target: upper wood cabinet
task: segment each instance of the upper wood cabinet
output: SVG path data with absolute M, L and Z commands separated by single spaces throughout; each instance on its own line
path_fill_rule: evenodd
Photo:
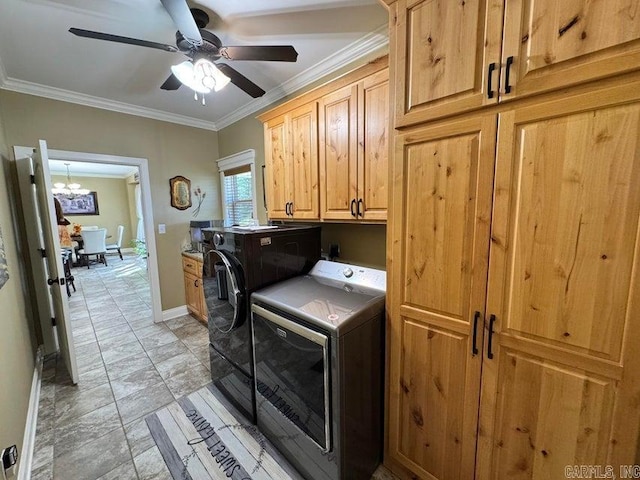
M 640 13 L 637 0 L 588 1 L 524 0 L 399 0 L 390 6 L 391 18 L 391 44 L 396 60 L 396 126 L 404 126 L 455 114 L 495 103 L 593 80 L 640 68 Z
M 388 70 L 385 69 L 355 84 L 347 86 L 322 98 L 319 103 L 320 183 L 321 218 L 329 220 L 386 220 L 388 189 L 389 89 Z
M 264 126 L 266 156 L 265 160 L 266 172 L 267 204 L 270 219 L 319 219 L 318 178 L 317 106 L 314 102 L 299 107 L 281 116 L 268 121 Z
M 501 101 L 610 76 L 640 68 L 640 5 L 637 0 L 613 0 L 601 1 L 579 0 L 566 1 L 548 0 L 505 0 L 505 12 Z
M 390 102 L 388 60 L 383 57 L 259 116 L 264 123 L 267 208 L 269 219 L 385 221 L 387 216 L 389 136 L 391 125 L 389 112 Z
M 391 46 L 396 56 L 396 99 L 395 106 L 396 126 L 402 126 L 445 116 L 497 102 L 498 81 L 501 43 L 502 0 L 399 0 L 390 7 L 391 27 Z

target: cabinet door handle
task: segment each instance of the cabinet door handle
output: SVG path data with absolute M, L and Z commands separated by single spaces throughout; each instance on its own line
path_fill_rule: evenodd
M 187 267 L 193 268 L 193 265 L 191 264 L 186 264 Z
M 511 92 L 510 77 L 510 73 L 511 67 L 514 61 L 514 57 L 513 56 L 509 56 L 506 61 L 505 83 L 505 93 L 508 94 Z
M 490 317 L 489 324 L 489 332 L 487 348 L 487 358 L 492 360 L 494 356 L 492 350 L 492 346 L 494 330 L 494 324 L 496 320 L 496 318 L 494 314 L 493 313 Z
M 285 213 L 287 216 L 290 215 L 289 210 L 290 201 L 289 203 L 288 201 L 285 205 Z
M 479 351 L 477 347 L 477 329 L 478 323 L 480 316 L 480 312 L 476 311 L 474 315 L 473 327 L 472 348 L 472 354 L 473 356 L 478 355 Z
M 496 64 L 497 63 L 493 62 L 489 64 L 488 68 L 487 89 L 487 97 L 491 100 L 494 96 L 494 92 L 492 88 L 492 82 L 493 72 L 494 72 L 496 68 Z
M 363 216 L 364 211 L 363 210 L 363 200 L 364 199 L 360 198 L 357 203 L 357 216 Z M 362 211 L 361 209 L 362 206 Z
M 289 215 L 292 216 L 293 216 L 293 210 L 294 204 L 295 203 L 291 202 L 288 204 L 290 205 L 289 210 Z
M 356 200 L 355 198 L 351 200 L 350 209 L 351 215 L 355 217 L 356 215 L 354 209 L 356 205 Z
M 199 281 L 197 278 L 194 282 L 194 286 L 197 287 L 199 287 Z

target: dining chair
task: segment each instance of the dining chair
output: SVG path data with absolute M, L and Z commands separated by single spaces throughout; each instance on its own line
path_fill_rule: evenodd
M 95 255 L 97 263 L 104 263 L 106 267 L 107 265 L 105 254 L 106 254 L 106 228 L 99 228 L 96 230 L 83 230 L 81 234 L 83 242 L 83 248 L 77 252 L 82 259 L 86 261 L 87 268 L 90 268 L 90 264 L 89 257 Z
M 107 252 L 113 254 L 117 253 L 122 261 L 123 257 L 121 251 L 121 247 L 124 229 L 124 225 L 118 225 L 117 230 L 117 241 L 114 243 L 106 246 Z

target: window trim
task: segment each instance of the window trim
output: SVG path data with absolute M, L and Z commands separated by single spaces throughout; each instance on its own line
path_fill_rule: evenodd
M 227 222 L 227 207 L 224 200 L 225 196 L 225 172 L 237 168 L 249 165 L 252 178 L 252 209 L 254 222 L 258 222 L 257 199 L 256 200 L 257 190 L 255 160 L 255 149 L 248 149 L 219 159 L 218 158 L 217 163 L 220 176 L 221 194 L 220 198 L 223 211 L 223 221 Z

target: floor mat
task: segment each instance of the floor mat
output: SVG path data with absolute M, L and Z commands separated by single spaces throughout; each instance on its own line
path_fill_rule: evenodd
M 297 480 L 302 478 L 265 438 L 254 425 L 233 413 L 233 407 L 229 405 L 218 391 L 211 384 L 146 417 L 146 422 L 158 448 L 174 480 L 243 479 L 265 479 Z

